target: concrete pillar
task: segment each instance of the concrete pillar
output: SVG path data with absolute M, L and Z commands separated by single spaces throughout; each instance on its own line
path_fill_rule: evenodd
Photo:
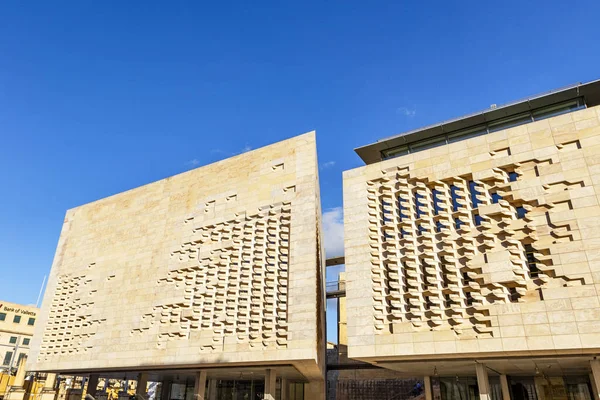
M 147 392 L 148 374 L 146 373 L 139 373 L 138 376 L 136 388 L 136 396 L 141 396 L 144 398 L 148 397 L 147 396 Z
M 18 365 L 18 368 L 16 376 L 12 386 L 21 387 L 25 386 L 24 385 L 25 372 L 25 364 L 27 357 L 26 356 L 22 357 Z
M 276 374 L 275 370 L 267 369 L 265 377 L 265 385 L 264 400 L 275 400 L 276 394 Z
M 97 374 L 91 374 L 89 377 L 87 388 L 87 394 L 92 395 L 90 396 L 95 397 L 99 380 L 99 375 Z
M 599 398 L 599 394 L 598 389 L 595 383 L 593 374 L 591 373 L 589 373 L 589 378 L 592 390 L 592 398 L 596 400 L 600 399 Z
M 591 373 L 591 378 L 592 388 L 595 388 L 594 393 L 595 391 L 594 396 L 596 400 L 600 399 L 598 392 L 600 388 L 600 360 L 595 359 L 590 361 Z
M 206 400 L 205 393 L 206 386 L 207 374 L 205 370 L 204 370 L 197 373 L 195 381 L 194 394 L 194 399 L 197 400 Z
M 502 395 L 503 400 L 511 400 L 511 394 L 510 387 L 508 383 L 508 380 L 506 375 L 502 374 L 501 376 L 500 374 L 500 379 Z
M 57 379 L 57 375 L 52 373 L 48 373 L 42 389 L 38 398 L 38 400 L 54 400 L 56 394 L 55 387 Z
M 431 377 L 429 376 L 424 376 L 424 386 L 425 396 L 425 400 L 433 400 L 433 393 L 432 388 Z
M 289 383 L 287 379 L 285 378 L 281 378 L 281 393 L 280 400 L 288 400 L 289 392 Z
M 43 388 L 45 390 L 53 390 L 56 383 L 56 381 L 57 375 L 53 373 L 47 373 Z
M 209 382 L 209 387 L 208 400 L 216 400 L 217 398 L 217 380 L 215 379 L 211 379 Z
M 5 400 L 22 400 L 26 397 L 26 393 L 24 388 L 25 378 L 25 368 L 26 356 L 21 358 L 21 360 L 18 365 L 18 370 L 12 385 L 8 389 L 4 397 Z
M 161 385 L 161 389 L 160 400 L 170 400 L 170 396 L 171 382 L 166 380 L 164 381 L 163 381 Z
M 477 381 L 479 390 L 480 400 L 491 400 L 490 387 L 488 377 L 487 370 L 484 364 L 476 363 L 476 369 Z

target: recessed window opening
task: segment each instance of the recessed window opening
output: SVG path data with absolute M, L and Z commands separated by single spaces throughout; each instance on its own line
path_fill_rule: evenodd
M 461 198 L 460 197 L 458 193 L 459 192 L 459 188 L 455 185 L 451 185 L 450 187 L 452 204 L 454 213 L 455 212 L 459 210 L 460 205 L 457 200 Z
M 499 201 L 503 198 L 497 193 L 492 193 L 491 196 L 492 203 L 495 204 L 499 203 Z
M 532 246 L 531 244 L 524 245 L 525 249 L 525 253 L 530 274 L 532 278 L 538 277 L 540 272 L 537 266 L 538 261 L 535 256 L 535 250 Z
M 409 145 L 410 152 L 412 153 L 433 148 L 447 144 L 446 143 L 446 136 L 436 137 L 429 139 L 417 142 Z
M 501 119 L 488 124 L 488 132 L 491 133 L 502 130 L 507 129 L 529 123 L 533 121 L 533 118 L 530 113 L 525 113 L 527 114 L 522 114 Z
M 456 217 L 455 220 L 455 227 L 457 230 L 461 228 L 461 227 L 464 222 L 459 219 L 461 218 Z
M 478 214 L 475 214 L 474 217 L 474 222 L 476 226 L 480 226 L 483 220 L 483 217 Z
M 383 217 L 383 223 L 390 222 L 392 221 L 391 213 L 392 213 L 390 209 L 386 207 L 392 206 L 391 205 L 391 204 L 382 199 L 381 204 L 382 211 Z
M 481 193 L 477 191 L 477 185 L 475 181 L 469 181 L 469 189 L 473 208 L 477 208 L 478 206 L 481 202 L 478 198 L 477 195 L 481 194 Z
M 421 193 L 417 192 L 415 192 L 415 218 L 418 219 L 422 217 L 425 214 L 421 209 L 422 206 L 425 206 L 424 201 L 424 197 Z
M 441 230 L 446 228 L 448 227 L 441 222 L 442 221 L 438 221 L 440 220 L 436 221 L 436 229 L 438 233 L 442 231 Z
M 537 121 L 549 118 L 568 113 L 579 110 L 585 108 L 585 103 L 584 105 L 583 99 L 579 98 L 574 100 L 563 103 L 558 104 L 540 109 L 533 112 L 533 117 L 535 121 Z
M 405 211 L 408 211 L 408 206 L 404 203 L 408 202 L 406 200 L 400 197 L 398 197 L 398 202 L 399 214 L 400 222 L 409 216 L 405 214 Z
M 439 215 L 440 210 L 441 212 L 441 206 L 440 208 L 441 201 L 439 197 L 440 193 L 441 194 L 439 190 L 435 189 L 433 189 L 432 192 L 433 203 L 434 215 Z
M 467 129 L 448 134 L 448 143 L 453 143 L 464 140 L 487 134 L 487 130 L 486 126 L 477 126 L 479 127 L 471 128 Z
M 519 219 L 523 219 L 527 213 L 527 210 L 522 206 L 518 206 L 520 207 L 516 207 L 517 217 Z

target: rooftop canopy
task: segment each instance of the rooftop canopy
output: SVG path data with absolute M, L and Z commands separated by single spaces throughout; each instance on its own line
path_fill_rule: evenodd
M 366 164 L 371 164 L 389 158 L 409 152 L 412 144 L 415 149 L 424 147 L 422 145 L 414 146 L 418 141 L 426 146 L 430 138 L 432 143 L 437 142 L 432 138 L 439 138 L 447 143 L 450 137 L 467 138 L 479 133 L 485 133 L 500 127 L 506 128 L 538 119 L 555 115 L 561 112 L 580 108 L 600 105 L 600 80 L 585 83 L 579 83 L 499 106 L 493 106 L 485 110 L 435 124 L 382 139 L 374 143 L 354 149 Z

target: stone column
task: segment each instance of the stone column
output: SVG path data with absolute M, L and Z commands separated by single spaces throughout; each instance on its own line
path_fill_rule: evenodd
M 146 373 L 139 373 L 138 376 L 136 388 L 136 396 L 141 396 L 145 399 L 147 396 L 146 387 L 147 389 L 148 378 L 148 374 Z
M 477 381 L 479 390 L 480 400 L 491 400 L 490 387 L 488 377 L 487 370 L 484 364 L 476 363 L 476 369 Z
M 432 388 L 431 377 L 429 376 L 424 376 L 424 383 L 425 399 L 428 400 L 433 400 L 433 393 Z
M 170 400 L 170 396 L 171 382 L 166 380 L 161 383 L 161 389 L 160 400 Z
M 54 389 L 57 379 L 57 375 L 52 373 L 47 373 L 45 382 L 40 394 L 39 400 L 54 400 L 56 393 Z
M 14 382 L 12 386 L 22 387 L 24 386 L 25 370 L 25 366 L 26 358 L 28 357 L 22 357 L 20 363 L 19 361 L 18 367 L 17 374 L 16 374 Z
M 206 400 L 205 393 L 207 374 L 205 370 L 201 370 L 203 371 L 198 372 L 196 376 L 195 382 L 194 393 L 194 399 L 197 400 Z
M 217 398 L 217 380 L 215 379 L 210 379 L 209 383 L 209 387 L 208 400 L 216 400 Z
M 511 400 L 511 395 L 510 386 L 509 386 L 507 377 L 505 374 L 501 374 L 503 375 L 500 375 L 500 379 L 502 395 L 503 400 Z
M 99 375 L 97 374 L 91 374 L 89 377 L 87 388 L 87 394 L 92 395 L 90 396 L 95 397 L 99 380 Z
M 593 374 L 590 371 L 589 376 L 589 378 L 592 390 L 592 398 L 596 400 L 598 400 L 600 395 L 599 396 L 598 388 L 597 388 L 595 383 Z
M 592 388 L 595 389 L 594 392 L 594 396 L 596 400 L 599 400 L 599 396 L 598 391 L 600 388 L 600 360 L 594 359 L 590 361 L 591 372 L 590 376 L 591 378 Z
M 53 373 L 47 373 L 43 388 L 45 390 L 53 390 L 56 383 L 56 381 L 57 375 Z
M 289 383 L 287 379 L 285 378 L 281 378 L 281 393 L 280 400 L 288 400 L 289 392 Z
M 26 393 L 24 388 L 25 378 L 25 364 L 27 357 L 22 357 L 18 365 L 18 370 L 12 385 L 8 388 L 6 393 L 4 397 L 5 400 L 24 400 Z
M 275 400 L 276 392 L 276 374 L 275 370 L 267 369 L 265 377 L 265 383 L 264 400 Z

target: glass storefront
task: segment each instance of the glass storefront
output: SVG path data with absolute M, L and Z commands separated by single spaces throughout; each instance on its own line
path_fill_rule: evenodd
M 588 376 L 550 377 L 546 376 L 524 377 L 515 377 L 509 376 L 509 385 L 511 389 L 511 400 L 592 400 L 592 392 Z M 434 379 L 433 386 L 434 397 L 444 400 L 479 400 L 479 395 L 476 377 L 457 377 L 455 378 L 444 378 Z M 489 376 L 491 400 L 502 400 L 501 388 L 498 376 Z
M 216 400 L 259 400 L 264 398 L 264 380 L 219 380 L 217 383 L 217 393 Z

